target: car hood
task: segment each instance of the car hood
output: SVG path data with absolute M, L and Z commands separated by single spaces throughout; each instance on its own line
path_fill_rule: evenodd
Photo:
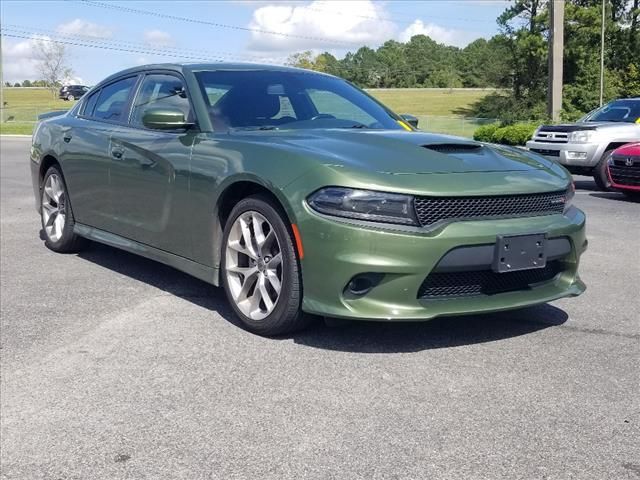
M 467 139 L 445 135 L 392 130 L 336 130 L 312 130 L 298 131 L 292 130 L 249 132 L 235 133 L 244 136 L 246 140 L 268 143 L 273 146 L 316 154 L 327 165 L 337 167 L 346 167 L 373 172 L 399 175 L 418 174 L 531 171 L 549 168 L 540 158 L 514 148 L 479 143 Z
M 572 123 L 568 123 L 552 125 L 543 125 L 540 127 L 540 131 L 566 132 L 568 133 L 576 131 L 609 129 L 632 128 L 630 129 L 637 128 L 637 124 L 625 122 L 576 122 Z

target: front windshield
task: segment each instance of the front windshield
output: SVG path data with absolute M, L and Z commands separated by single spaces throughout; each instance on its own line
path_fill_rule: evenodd
M 619 122 L 634 123 L 640 120 L 640 100 L 616 100 L 605 105 L 595 110 L 583 117 L 580 121 L 585 122 Z
M 208 107 L 210 117 L 215 130 L 242 129 L 259 129 L 263 130 L 282 129 L 348 128 L 383 129 L 402 129 L 395 115 L 365 93 L 342 79 L 313 73 L 263 70 L 243 71 L 221 70 L 217 71 L 200 71 L 195 74 Z

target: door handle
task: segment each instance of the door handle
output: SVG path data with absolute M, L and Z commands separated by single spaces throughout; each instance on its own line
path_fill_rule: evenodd
M 65 143 L 69 143 L 71 140 L 72 139 L 72 135 L 68 133 L 67 133 L 63 135 L 63 140 Z
M 124 154 L 124 149 L 122 148 L 113 148 L 111 151 L 111 155 L 116 159 L 122 159 Z

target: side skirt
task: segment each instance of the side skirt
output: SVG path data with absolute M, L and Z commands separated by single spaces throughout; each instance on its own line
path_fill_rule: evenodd
M 74 226 L 74 233 L 78 235 L 100 243 L 108 245 L 167 265 L 193 276 L 208 283 L 218 286 L 218 270 L 182 257 L 102 230 L 85 225 L 76 223 Z

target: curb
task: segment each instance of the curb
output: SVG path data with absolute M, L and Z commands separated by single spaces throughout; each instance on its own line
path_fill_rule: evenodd
M 17 134 L 7 134 L 1 133 L 3 134 L 0 134 L 1 137 L 6 137 L 23 138 L 31 138 L 31 135 Z

